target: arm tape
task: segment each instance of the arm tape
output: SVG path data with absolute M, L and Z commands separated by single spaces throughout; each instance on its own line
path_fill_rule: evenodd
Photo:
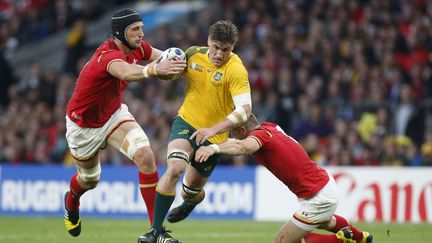
M 241 123 L 245 122 L 248 119 L 247 114 L 244 108 L 242 107 L 244 106 L 238 106 L 240 107 L 235 107 L 237 108 L 233 111 L 239 114 L 240 115 L 239 119 L 241 119 Z
M 248 105 L 252 106 L 251 95 L 249 92 L 247 93 L 243 93 L 232 97 L 234 104 L 236 108 L 238 107 L 242 107 L 244 105 Z
M 245 109 L 241 106 L 237 108 L 233 111 L 233 112 L 229 114 L 226 118 L 232 122 L 236 125 L 246 122 L 247 118 L 248 119 Z
M 240 123 L 240 121 L 236 116 L 231 113 L 232 114 L 229 114 L 226 118 L 232 122 L 236 125 Z
M 248 118 L 247 114 L 243 106 L 246 105 L 252 106 L 251 97 L 251 95 L 248 91 L 247 93 L 243 93 L 232 97 L 235 106 L 235 110 L 227 117 L 230 120 L 236 125 L 240 123 L 245 123 Z

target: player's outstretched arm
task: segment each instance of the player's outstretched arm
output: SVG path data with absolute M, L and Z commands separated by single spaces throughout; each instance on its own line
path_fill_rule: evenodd
M 238 107 L 222 121 L 209 128 L 201 128 L 196 131 L 191 135 L 190 140 L 194 139 L 198 145 L 203 143 L 209 139 L 217 134 L 230 130 L 234 127 L 239 125 L 243 123 L 247 120 L 251 113 L 251 109 L 252 109 L 250 104 L 244 104 Z
M 152 62 L 144 66 L 136 64 L 130 64 L 122 60 L 114 61 L 109 65 L 107 69 L 110 74 L 119 79 L 129 82 L 140 81 L 146 78 L 154 76 L 167 76 L 176 74 L 184 70 L 186 66 L 186 61 L 182 60 L 178 60 L 172 59 L 159 62 L 162 56 L 160 56 Z
M 195 154 L 195 161 L 200 163 L 207 160 L 212 154 L 218 153 L 235 156 L 238 155 L 252 154 L 256 152 L 256 151 L 260 149 L 260 144 L 255 138 L 249 137 L 243 140 L 230 139 L 223 143 L 219 144 L 212 144 L 208 146 L 203 146 L 198 149 Z

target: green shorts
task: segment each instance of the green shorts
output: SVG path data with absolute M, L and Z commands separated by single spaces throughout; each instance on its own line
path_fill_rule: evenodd
M 188 140 L 192 146 L 195 152 L 199 147 L 194 140 L 196 139 L 190 140 L 189 138 L 196 130 L 184 120 L 180 116 L 176 116 L 172 124 L 171 131 L 169 138 L 169 143 L 175 139 L 179 139 L 179 138 Z M 210 156 L 208 160 L 204 162 L 200 163 L 195 162 L 194 157 L 190 158 L 190 162 L 193 167 L 204 177 L 209 177 L 213 171 L 218 162 L 219 162 L 220 156 L 219 154 L 215 154 Z M 210 142 L 206 141 L 203 146 L 211 144 Z

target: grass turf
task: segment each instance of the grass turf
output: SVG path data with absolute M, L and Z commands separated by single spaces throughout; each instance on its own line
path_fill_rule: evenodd
M 0 242 L 34 242 L 46 243 L 73 242 L 78 243 L 82 242 L 91 243 L 113 243 L 136 242 L 139 235 L 146 232 L 149 226 L 146 221 L 123 219 L 89 218 L 82 218 L 82 234 L 77 238 L 73 238 L 65 231 L 62 217 L 55 218 L 51 217 L 47 218 L 0 217 Z M 167 223 L 167 228 L 173 230 L 174 237 L 180 239 L 184 243 L 200 243 L 204 242 L 209 243 L 262 243 L 273 242 L 274 236 L 284 222 L 263 222 L 228 220 L 186 220 L 175 224 L 171 224 Z M 355 224 L 360 229 L 371 232 L 374 237 L 374 242 L 383 243 L 400 243 L 423 242 L 431 242 L 432 237 L 431 224 L 376 224 L 368 223 L 366 224 Z

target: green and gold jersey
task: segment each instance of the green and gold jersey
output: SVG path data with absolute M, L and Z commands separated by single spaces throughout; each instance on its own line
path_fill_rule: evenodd
M 189 48 L 186 52 L 187 60 L 187 74 L 188 84 L 185 99 L 179 111 L 178 115 L 196 129 L 212 126 L 224 120 L 234 109 L 234 105 L 232 97 L 244 93 L 250 93 L 250 87 L 248 77 L 248 73 L 241 60 L 236 54 L 232 53 L 228 61 L 222 67 L 217 67 L 212 64 L 208 57 L 208 47 L 198 47 L 194 46 Z M 220 143 L 226 140 L 228 136 L 228 131 L 215 136 L 208 140 L 212 143 Z

